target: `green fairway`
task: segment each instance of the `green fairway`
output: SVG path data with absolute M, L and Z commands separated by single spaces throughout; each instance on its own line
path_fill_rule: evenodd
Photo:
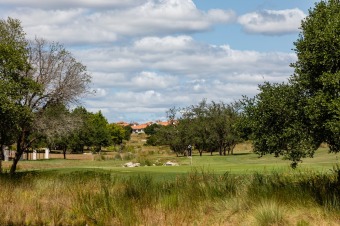
M 179 175 L 194 171 L 203 171 L 218 174 L 230 173 L 235 174 L 251 174 L 255 172 L 268 173 L 273 171 L 280 172 L 287 172 L 291 173 L 310 170 L 322 172 L 329 172 L 335 165 L 340 163 L 340 154 L 329 154 L 327 148 L 320 148 L 316 153 L 314 158 L 305 158 L 296 170 L 290 169 L 290 162 L 281 158 L 283 157 L 276 158 L 271 155 L 261 157 L 249 151 L 237 151 L 234 155 L 222 156 L 216 155 L 211 156 L 208 152 L 201 156 L 194 154 L 192 158 L 182 156 L 177 158 L 174 154 L 158 154 L 144 155 L 143 160 L 147 159 L 151 163 L 157 162 L 164 163 L 167 161 L 177 162 L 180 166 L 163 166 L 162 164 L 157 166 L 149 166 L 143 165 L 139 167 L 129 168 L 122 166 L 129 161 L 138 162 L 139 158 L 128 160 L 116 160 L 112 159 L 104 160 L 90 160 L 68 159 L 64 160 L 62 157 L 53 159 L 45 160 L 29 161 L 25 160 L 19 162 L 19 171 L 27 171 L 36 170 L 43 171 L 66 172 L 75 171 L 102 170 L 109 171 L 113 174 L 125 175 L 140 174 L 146 174 L 154 176 L 156 178 L 173 178 Z M 6 162 L 5 166 L 9 167 L 11 162 Z

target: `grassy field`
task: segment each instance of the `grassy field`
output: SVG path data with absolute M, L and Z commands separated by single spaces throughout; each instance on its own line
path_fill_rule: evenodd
M 19 162 L 18 167 L 18 171 L 45 170 L 64 170 L 68 171 L 75 170 L 104 169 L 117 174 L 131 174 L 138 173 L 154 175 L 156 177 L 171 177 L 176 175 L 190 172 L 194 169 L 204 169 L 212 173 L 219 174 L 223 174 L 227 172 L 234 174 L 250 174 L 257 172 L 269 173 L 273 171 L 280 172 L 292 172 L 313 170 L 320 172 L 329 172 L 335 164 L 340 164 L 340 153 L 336 154 L 329 153 L 326 147 L 320 148 L 315 154 L 314 158 L 309 158 L 303 159 L 303 162 L 299 164 L 297 170 L 291 170 L 289 161 L 269 155 L 259 158 L 257 154 L 252 153 L 250 144 L 246 143 L 238 145 L 235 150 L 234 155 L 224 156 L 220 156 L 215 153 L 212 157 L 209 153 L 205 153 L 201 156 L 194 152 L 192 158 L 182 156 L 178 157 L 174 154 L 166 147 L 155 147 L 145 146 L 145 136 L 141 135 L 133 135 L 131 140 L 127 145 L 129 148 L 121 153 L 113 151 L 104 151 L 100 154 L 67 154 L 67 158 L 65 161 L 62 154 L 51 154 L 49 160 L 42 160 L 30 161 L 24 160 Z M 126 162 L 140 162 L 142 167 L 128 168 L 122 167 Z M 177 162 L 180 166 L 162 166 L 167 161 Z M 9 169 L 11 162 L 3 162 L 5 171 Z
M 177 157 L 166 147 L 152 147 L 144 146 L 145 136 L 135 135 L 123 152 L 105 151 L 100 154 L 68 154 L 66 161 L 61 154 L 52 153 L 50 160 L 19 161 L 18 172 L 14 177 L 4 174 L 0 176 L 0 225 L 255 225 L 292 225 L 296 226 L 317 225 L 340 225 L 340 179 L 339 154 L 329 154 L 326 147 L 320 148 L 312 159 L 306 159 L 294 170 L 290 168 L 289 162 L 269 155 L 260 158 L 252 152 L 249 143 L 240 144 L 236 147 L 235 155 L 223 156 L 206 154 L 199 156 L 196 152 L 193 157 Z M 127 168 L 122 165 L 129 161 L 141 163 L 141 167 Z M 162 166 L 167 161 L 177 162 L 180 166 Z M 11 162 L 4 162 L 5 171 L 9 168 Z

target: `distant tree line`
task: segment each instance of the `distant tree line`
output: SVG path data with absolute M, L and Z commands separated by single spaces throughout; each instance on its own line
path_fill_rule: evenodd
M 77 126 L 71 131 L 67 133 L 61 134 L 56 134 L 49 136 L 42 136 L 41 142 L 44 142 L 45 146 L 51 146 L 51 148 L 58 150 L 63 150 L 64 158 L 66 158 L 66 153 L 68 149 L 73 153 L 84 153 L 85 148 L 89 151 L 98 153 L 105 147 L 112 145 L 119 145 L 123 143 L 123 140 L 130 140 L 132 130 L 131 126 L 123 126 L 113 123 L 108 123 L 107 119 L 103 115 L 100 111 L 96 113 L 92 113 L 87 111 L 84 107 L 78 107 L 70 112 L 66 111 L 62 115 L 69 115 L 73 118 L 73 122 L 77 122 Z M 43 146 L 40 142 L 39 146 Z
M 203 152 L 210 152 L 211 154 L 216 151 L 221 155 L 233 154 L 233 150 L 236 144 L 241 141 L 241 137 L 236 127 L 238 120 L 240 120 L 240 103 L 229 104 L 212 102 L 208 104 L 206 100 L 202 100 L 199 104 L 190 106 L 186 108 L 180 109 L 173 108 L 168 111 L 168 116 L 171 123 L 167 126 L 159 126 L 150 125 L 149 128 L 155 128 L 147 140 L 147 144 L 154 145 L 169 145 L 171 149 L 178 155 L 186 154 L 189 145 L 193 146 L 202 155 Z M 149 133 L 147 129 L 145 133 Z

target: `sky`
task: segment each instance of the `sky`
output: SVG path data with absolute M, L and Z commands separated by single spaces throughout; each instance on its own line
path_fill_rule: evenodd
M 198 104 L 202 100 L 229 103 L 241 99 L 244 95 L 251 97 L 258 93 L 258 85 L 267 82 L 284 82 L 294 71 L 289 65 L 297 60 L 293 44 L 299 36 L 301 22 L 308 14 L 308 10 L 318 1 L 310 0 L 101 0 L 0 0 L 0 19 L 9 17 L 20 19 L 28 38 L 33 39 L 37 37 L 63 44 L 73 54 L 76 59 L 84 64 L 92 77 L 91 89 L 92 93 L 81 100 L 82 105 L 92 112 L 101 111 L 110 123 L 120 121 L 141 123 L 158 120 L 166 120 L 166 111 L 173 107 L 185 107 Z

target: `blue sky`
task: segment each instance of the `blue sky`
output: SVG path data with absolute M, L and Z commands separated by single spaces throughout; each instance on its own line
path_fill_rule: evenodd
M 142 122 L 158 120 L 165 120 L 167 110 L 173 106 L 184 107 L 195 104 L 205 98 L 209 101 L 222 101 L 227 103 L 240 99 L 242 95 L 253 96 L 258 92 L 257 86 L 265 81 L 274 82 L 284 82 L 294 72 L 288 65 L 296 60 L 293 43 L 298 38 L 300 22 L 317 1 L 305 0 L 163 0 L 51 0 L 47 1 L 33 0 L 0 0 L 0 15 L 4 18 L 11 17 L 20 19 L 28 38 L 38 37 L 64 44 L 78 60 L 85 64 L 92 77 L 91 89 L 96 93 L 81 100 L 83 104 L 88 110 L 95 112 L 101 110 L 109 122 L 125 121 L 130 122 Z

